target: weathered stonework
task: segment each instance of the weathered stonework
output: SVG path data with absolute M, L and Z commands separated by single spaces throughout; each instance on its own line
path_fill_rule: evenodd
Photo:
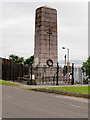
M 56 9 L 51 8 L 43 6 L 43 7 L 38 8 L 36 9 L 35 24 L 35 43 L 34 47 L 35 45 L 34 52 L 34 66 L 38 65 L 39 66 L 43 67 L 43 65 L 47 65 L 46 62 L 49 58 L 53 60 L 53 66 L 56 66 L 58 60 L 58 56 L 57 41 L 57 13 Z M 50 27 L 50 32 L 52 33 L 50 37 L 50 56 L 49 53 L 49 36 L 48 31 L 49 33 L 49 29 Z

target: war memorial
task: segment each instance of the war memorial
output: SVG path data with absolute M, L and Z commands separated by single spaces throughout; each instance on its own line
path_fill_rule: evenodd
M 57 84 L 58 86 L 58 82 L 60 84 L 66 84 L 67 81 L 70 82 L 70 78 L 66 76 L 63 74 L 63 70 L 58 64 L 58 48 L 57 31 L 57 11 L 56 9 L 45 6 L 43 6 L 41 7 L 36 9 L 35 18 L 35 32 L 34 49 L 34 63 L 31 67 L 30 72 L 31 79 L 30 84 Z
M 35 25 L 35 42 L 34 57 L 34 64 L 37 65 L 44 67 L 42 66 L 47 65 L 46 61 L 49 62 L 53 62 L 53 66 L 57 66 L 56 65 L 58 61 L 58 57 L 57 44 L 57 13 L 56 9 L 51 8 L 43 6 L 44 7 L 41 7 L 37 9 L 36 10 Z
M 2 64 L 3 65 L 0 65 L 2 69 L 2 77 L 1 75 L 2 79 L 6 80 L 10 80 L 22 82 L 22 83 L 30 85 L 54 85 L 69 84 L 73 84 L 74 79 L 73 76 L 73 67 L 72 65 L 72 69 L 68 69 L 71 68 L 71 67 L 65 64 L 64 68 L 59 65 L 58 62 L 58 52 L 57 27 L 57 11 L 56 9 L 45 6 L 44 6 L 37 8 L 35 12 L 35 25 L 34 42 L 34 63 L 32 63 L 30 67 L 26 66 L 22 64 L 18 64 L 14 62 L 7 59 L 1 58 L 0 60 Z

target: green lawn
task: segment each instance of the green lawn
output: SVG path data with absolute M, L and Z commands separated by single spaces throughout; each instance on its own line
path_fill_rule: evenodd
M 90 94 L 90 86 L 75 86 L 71 87 L 73 86 L 70 87 L 66 86 L 68 87 L 64 86 L 66 87 L 49 87 L 37 88 L 38 89 L 52 89 L 64 91 L 72 92 L 86 94 Z M 0 80 L 0 84 L 5 85 L 7 85 L 18 86 L 18 84 L 10 82 L 4 80 Z M 30 88 L 30 90 L 31 90 L 31 89 Z
M 57 90 L 66 91 L 78 93 L 87 94 L 89 93 L 90 95 L 90 85 L 89 87 L 87 86 L 74 86 L 72 87 L 45 87 L 45 89 L 53 89 Z
M 4 80 L 0 80 L 0 84 L 5 85 L 7 85 L 18 86 L 18 84 L 10 82 Z

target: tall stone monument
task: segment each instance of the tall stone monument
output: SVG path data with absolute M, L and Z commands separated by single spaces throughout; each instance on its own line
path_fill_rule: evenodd
M 54 65 L 52 66 L 56 66 L 56 65 L 58 61 L 58 55 L 57 40 L 57 13 L 56 9 L 51 8 L 44 6 L 41 7 L 36 9 L 35 24 L 35 43 L 34 47 L 35 45 L 34 52 L 34 65 L 37 66 L 37 65 L 39 66 L 43 66 L 49 64 L 53 65 L 52 64 Z

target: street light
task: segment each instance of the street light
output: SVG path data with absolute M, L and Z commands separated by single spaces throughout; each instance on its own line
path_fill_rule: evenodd
M 67 49 L 67 66 L 69 67 L 70 66 L 69 57 L 69 48 L 63 47 L 61 48 L 63 49 Z

